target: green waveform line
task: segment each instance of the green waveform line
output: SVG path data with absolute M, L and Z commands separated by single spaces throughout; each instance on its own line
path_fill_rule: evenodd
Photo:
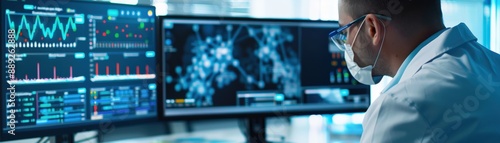
M 41 17 L 37 15 L 34 24 L 31 26 L 29 22 L 27 20 L 25 15 L 22 15 L 22 18 L 17 30 L 15 31 L 17 32 L 15 37 L 16 41 L 19 37 L 21 31 L 24 27 L 27 30 L 30 41 L 31 39 L 32 41 L 36 31 L 35 29 L 37 28 L 41 29 L 41 33 L 42 32 L 44 37 L 48 37 L 52 39 L 56 30 L 58 29 L 61 31 L 62 39 L 63 40 L 65 40 L 70 26 L 72 30 L 75 31 L 77 30 L 76 24 L 71 17 L 70 17 L 65 26 L 64 25 L 60 20 L 58 16 L 56 16 L 55 20 L 52 26 L 52 28 L 48 27 L 44 27 L 46 26 L 41 22 L 40 18 Z M 11 20 L 10 15 L 8 12 L 7 14 L 9 26 L 10 28 L 15 29 L 16 24 L 12 21 Z

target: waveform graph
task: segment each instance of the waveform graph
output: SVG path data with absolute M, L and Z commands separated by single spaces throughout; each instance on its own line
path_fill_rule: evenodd
M 89 54 L 90 62 L 90 79 L 92 82 L 111 81 L 134 80 L 142 80 L 155 79 L 155 55 L 154 51 L 148 51 L 144 52 L 127 52 L 95 53 L 93 52 Z
M 16 100 L 15 102 L 16 106 L 11 108 L 16 111 L 16 116 L 18 120 L 17 126 L 21 128 L 31 126 L 60 124 L 64 123 L 80 121 L 86 120 L 86 104 L 85 100 L 86 90 L 85 88 L 72 88 L 68 89 L 39 90 L 34 90 L 22 89 L 17 91 L 16 96 Z
M 85 53 L 23 53 L 21 54 L 16 54 L 15 78 L 9 78 L 8 83 L 16 85 L 30 85 L 43 84 L 66 83 L 71 83 L 84 82 L 86 78 L 84 72 L 85 67 L 82 65 L 77 63 L 85 62 Z
M 6 9 L 6 26 L 10 29 L 15 29 L 16 48 L 28 48 L 32 49 L 35 48 L 39 49 L 58 48 L 76 48 L 86 41 L 86 35 L 84 31 L 84 14 L 63 15 L 56 13 L 28 12 L 24 13 L 21 11 L 14 11 Z
M 155 31 L 154 19 L 144 18 L 133 18 L 113 17 L 109 17 L 104 19 L 89 18 L 89 31 L 91 31 L 90 36 L 89 42 L 91 51 L 93 49 L 143 49 L 154 48 L 154 37 Z
M 155 114 L 156 108 L 156 85 L 153 81 L 153 83 L 138 85 L 111 86 L 90 88 L 90 102 L 91 106 L 89 107 L 90 115 L 91 120 L 99 120 L 103 119 L 116 117 L 120 117 L 124 115 L 142 115 Z

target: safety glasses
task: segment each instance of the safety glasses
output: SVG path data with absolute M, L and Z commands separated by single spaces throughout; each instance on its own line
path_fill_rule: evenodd
M 347 30 L 348 28 L 357 23 L 364 20 L 365 19 L 367 15 L 364 15 L 360 17 L 351 22 L 346 25 L 339 28 L 338 29 L 331 32 L 329 34 L 330 39 L 333 41 L 340 50 L 345 51 L 345 44 L 347 44 L 348 33 Z M 378 18 L 386 20 L 391 20 L 391 18 L 386 16 L 375 14 Z

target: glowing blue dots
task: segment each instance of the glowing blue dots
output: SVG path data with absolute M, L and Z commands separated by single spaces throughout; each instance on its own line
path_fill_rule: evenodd
M 223 55 L 228 55 L 230 52 L 228 48 L 224 47 L 219 47 L 221 48 L 217 48 L 216 51 L 216 57 L 217 59 L 221 59 Z
M 182 78 L 180 80 L 179 78 L 179 83 L 180 83 L 182 87 L 186 87 L 187 83 L 186 85 L 186 79 Z
M 205 41 L 206 41 L 207 45 L 208 44 L 212 43 L 212 38 L 211 37 L 207 37 Z
M 259 89 L 260 88 L 264 88 L 265 86 L 265 82 L 263 81 L 259 81 L 258 84 Z
M 263 52 L 262 51 L 261 49 L 260 51 L 256 51 L 256 53 L 254 54 L 256 54 L 258 58 L 262 59 L 264 56 Z
M 222 36 L 218 34 L 217 36 L 216 34 L 216 40 L 217 42 L 221 42 L 222 40 Z
M 205 89 L 203 86 L 199 86 L 197 87 L 197 91 L 200 95 L 204 95 L 206 90 Z
M 219 69 L 219 64 L 217 63 L 215 63 L 213 67 L 213 72 L 216 72 L 217 73 Z
M 267 37 L 266 40 L 268 43 L 271 42 L 276 41 L 271 37 Z
M 166 80 L 166 83 L 172 83 L 173 81 L 173 80 L 172 76 L 167 76 L 165 80 Z
M 193 31 L 197 32 L 199 29 L 199 25 L 193 25 L 193 28 L 192 26 Z
M 269 31 L 267 27 L 262 27 L 262 31 L 264 35 L 268 35 L 269 33 Z
M 206 74 L 203 70 L 200 70 L 199 73 L 199 77 L 203 79 L 205 79 L 207 75 Z
M 221 65 L 221 69 L 226 69 L 227 65 L 226 63 L 222 63 Z
M 272 41 L 271 44 L 273 47 L 277 47 L 278 45 L 279 44 L 275 41 Z
M 218 61 L 219 60 L 222 58 L 222 53 L 221 55 L 218 51 L 215 55 L 215 57 Z
M 191 61 L 193 63 L 197 63 L 197 59 L 196 58 L 192 58 Z
M 269 31 L 269 35 L 272 37 L 274 37 L 278 34 L 280 33 L 280 29 L 278 28 L 271 28 Z
M 183 89 L 182 88 L 180 84 L 176 84 L 174 88 L 175 88 L 175 91 L 179 92 Z
M 234 25 L 226 25 L 222 27 L 222 32 L 211 34 L 202 34 L 199 32 L 205 30 L 199 25 L 193 25 L 192 30 L 202 38 L 192 42 L 190 46 L 191 50 L 187 51 L 194 55 L 188 59 L 188 65 L 174 68 L 178 76 L 169 76 L 165 77 L 165 82 L 174 84 L 179 83 L 173 87 L 177 92 L 186 91 L 186 97 L 194 99 L 204 99 L 202 100 L 196 100 L 196 105 L 200 106 L 212 104 L 212 96 L 217 96 L 215 94 L 216 90 L 222 89 L 234 81 L 240 79 L 240 74 L 244 84 L 253 86 L 262 89 L 268 84 L 283 84 L 285 94 L 276 96 L 277 101 L 283 100 L 284 95 L 288 95 L 290 91 L 297 92 L 292 89 L 297 89 L 297 79 L 290 79 L 296 73 L 298 68 L 292 63 L 284 61 L 281 57 L 282 52 L 286 53 L 291 51 L 280 51 L 287 47 L 283 47 L 287 41 L 293 41 L 294 37 L 287 31 L 283 31 L 279 26 L 267 26 L 262 27 L 254 26 L 234 27 Z M 235 28 L 242 28 L 241 34 L 250 36 L 246 38 L 255 40 L 255 42 L 261 46 L 256 49 L 252 49 L 249 54 L 254 54 L 258 60 L 263 61 L 261 67 L 271 66 L 272 71 L 265 71 L 261 70 L 257 71 L 245 71 L 240 60 L 232 56 L 234 51 L 239 51 L 243 43 L 236 44 L 233 38 L 236 38 L 240 35 L 232 35 Z M 172 39 L 165 39 L 165 45 L 172 45 Z M 246 59 L 241 59 L 247 61 Z
M 293 41 L 294 39 L 293 35 L 287 35 L 286 38 L 287 41 Z
M 172 40 L 170 39 L 166 39 L 165 41 L 165 45 L 170 46 L 172 45 Z
M 238 67 L 239 65 L 239 61 L 237 60 L 235 60 L 232 62 L 233 66 Z
M 246 80 L 247 78 L 247 83 L 251 84 L 251 83 L 255 82 L 254 81 L 253 77 L 249 76 L 247 76 Z
M 178 66 L 175 68 L 175 72 L 178 74 L 181 74 L 182 72 L 182 67 Z
M 263 53 L 263 54 L 267 54 L 266 55 L 270 53 L 270 48 L 266 46 L 264 47 L 262 47 L 261 50 Z
M 248 33 L 250 37 L 251 35 L 251 37 L 255 36 L 255 32 L 252 28 L 248 28 Z
M 202 51 L 208 48 L 206 45 L 201 45 L 200 44 L 199 49 Z
M 205 68 L 209 68 L 211 66 L 211 62 L 209 60 L 205 60 L 204 63 L 203 63 Z

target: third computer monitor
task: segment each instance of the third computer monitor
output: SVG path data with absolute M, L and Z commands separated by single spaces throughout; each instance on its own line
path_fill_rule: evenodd
M 178 117 L 196 117 L 203 116 L 210 117 L 250 115 L 284 115 L 311 114 L 362 111 L 369 106 L 369 86 L 358 83 L 350 74 L 343 59 L 344 54 L 328 39 L 328 33 L 338 28 L 338 23 L 331 21 L 290 20 L 257 19 L 251 18 L 201 17 L 174 16 L 160 17 L 161 33 L 161 100 L 162 116 L 169 120 Z

